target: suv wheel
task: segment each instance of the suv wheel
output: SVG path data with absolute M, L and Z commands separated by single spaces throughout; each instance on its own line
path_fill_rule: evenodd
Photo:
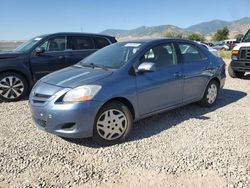
M 94 128 L 94 133 L 93 137 L 99 144 L 104 145 L 110 145 L 118 143 L 124 140 L 132 129 L 133 121 L 133 119 L 130 111 L 127 106 L 122 103 L 118 102 L 111 102 L 102 107 L 98 113 L 96 117 Z
M 219 86 L 217 82 L 213 80 L 208 84 L 208 85 L 205 92 L 203 97 L 201 101 L 200 102 L 201 105 L 209 107 L 213 105 L 215 102 L 217 98 L 219 90 Z
M 7 73 L 2 73 L 0 76 L 0 100 L 4 102 L 8 102 L 17 101 L 23 98 L 27 93 L 28 89 L 28 85 L 26 79 L 22 76 L 16 73 L 10 72 L 5 72 Z
M 228 68 L 228 72 L 230 76 L 230 77 L 235 78 L 242 78 L 244 76 L 245 72 L 241 72 L 233 70 L 231 66 L 231 63 Z

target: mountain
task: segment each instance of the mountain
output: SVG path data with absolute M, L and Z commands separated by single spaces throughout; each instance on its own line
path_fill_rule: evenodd
M 154 37 L 163 37 L 166 32 L 170 32 L 182 34 L 186 34 L 190 33 L 183 29 L 176 26 L 170 25 L 159 25 L 161 26 L 157 26 L 149 27 L 145 26 L 139 27 L 135 29 L 129 30 L 111 29 L 106 30 L 100 33 L 116 36 L 118 38 L 133 38 L 138 37 L 136 38 Z
M 242 33 L 242 32 L 245 33 L 247 29 L 248 30 L 250 23 L 250 17 L 244 17 L 244 18 L 230 22 L 221 20 L 214 20 L 207 22 L 205 22 L 191 26 L 187 28 L 186 29 L 192 32 L 195 32 L 200 33 L 206 35 L 216 32 L 217 30 L 222 28 L 226 26 L 228 27 L 230 31 L 232 31 Z M 239 29 L 241 28 L 239 27 L 243 27 L 246 26 L 246 28 Z
M 192 33 L 199 33 L 204 35 L 207 37 L 211 36 L 211 35 L 219 29 L 220 29 L 226 26 L 229 28 L 230 33 L 230 37 L 232 37 L 239 33 L 245 33 L 250 27 L 250 17 L 244 17 L 244 18 L 237 20 L 233 21 L 215 20 L 199 23 L 186 28 L 182 28 L 172 25 L 167 25 L 153 26 L 149 27 L 145 26 L 139 27 L 135 29 L 130 30 L 112 29 L 108 29 L 101 32 L 103 34 L 113 35 L 114 36 L 120 40 L 132 38 L 138 38 L 159 37 L 163 37 L 167 32 L 171 32 L 173 33 L 186 35 Z
M 186 29 L 192 32 L 200 33 L 206 35 L 214 32 L 221 28 L 226 27 L 224 26 L 228 26 L 229 22 L 221 20 L 212 20 L 212 21 L 200 23 L 195 25 L 193 25 L 187 28 Z

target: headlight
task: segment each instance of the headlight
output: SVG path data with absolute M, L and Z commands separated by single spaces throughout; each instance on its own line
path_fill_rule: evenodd
M 81 86 L 73 89 L 67 92 L 63 98 L 63 102 L 81 102 L 90 100 L 100 91 L 101 87 L 102 86 L 96 85 L 84 85 L 86 86 Z

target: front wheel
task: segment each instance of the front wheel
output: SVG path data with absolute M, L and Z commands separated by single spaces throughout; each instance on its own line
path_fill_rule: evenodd
M 99 111 L 97 115 L 95 121 L 93 138 L 100 144 L 103 145 L 110 145 L 118 143 L 123 141 L 128 135 L 132 128 L 133 123 L 133 119 L 130 111 L 127 106 L 122 103 L 118 102 L 115 101 L 107 104 L 102 107 Z
M 2 73 L 0 76 L 0 101 L 6 102 L 10 102 L 17 101 L 21 99 L 27 94 L 28 90 L 28 85 L 26 79 L 22 76 L 16 73 L 12 72 L 5 72 L 7 73 Z
M 228 67 L 228 75 L 229 73 L 230 77 L 235 78 L 242 78 L 244 76 L 245 72 L 241 72 L 233 70 L 231 66 L 231 63 Z
M 200 102 L 201 105 L 209 107 L 213 105 L 215 102 L 217 98 L 219 90 L 219 85 L 216 81 L 212 80 L 208 85 L 205 92 L 203 97 L 201 101 Z

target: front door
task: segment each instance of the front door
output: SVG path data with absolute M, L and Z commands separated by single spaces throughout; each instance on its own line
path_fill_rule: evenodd
M 47 74 L 66 67 L 71 65 L 67 63 L 65 59 L 67 58 L 66 43 L 66 37 L 64 36 L 57 36 L 59 37 L 54 37 L 49 39 L 43 43 L 40 47 L 42 47 L 45 49 L 45 53 L 36 54 L 34 50 L 30 58 L 30 61 L 34 77 L 35 77 L 36 81 Z
M 159 110 L 169 107 L 177 105 L 182 103 L 182 91 L 183 87 L 182 70 L 181 64 L 177 63 L 177 58 L 174 47 L 172 43 L 168 43 L 166 44 L 158 45 L 148 50 L 140 60 L 140 63 L 147 62 L 153 62 L 156 66 L 156 70 L 153 72 L 147 72 L 140 74 L 138 74 L 136 78 L 137 90 L 138 104 L 140 112 L 140 115 L 145 115 L 153 112 Z

